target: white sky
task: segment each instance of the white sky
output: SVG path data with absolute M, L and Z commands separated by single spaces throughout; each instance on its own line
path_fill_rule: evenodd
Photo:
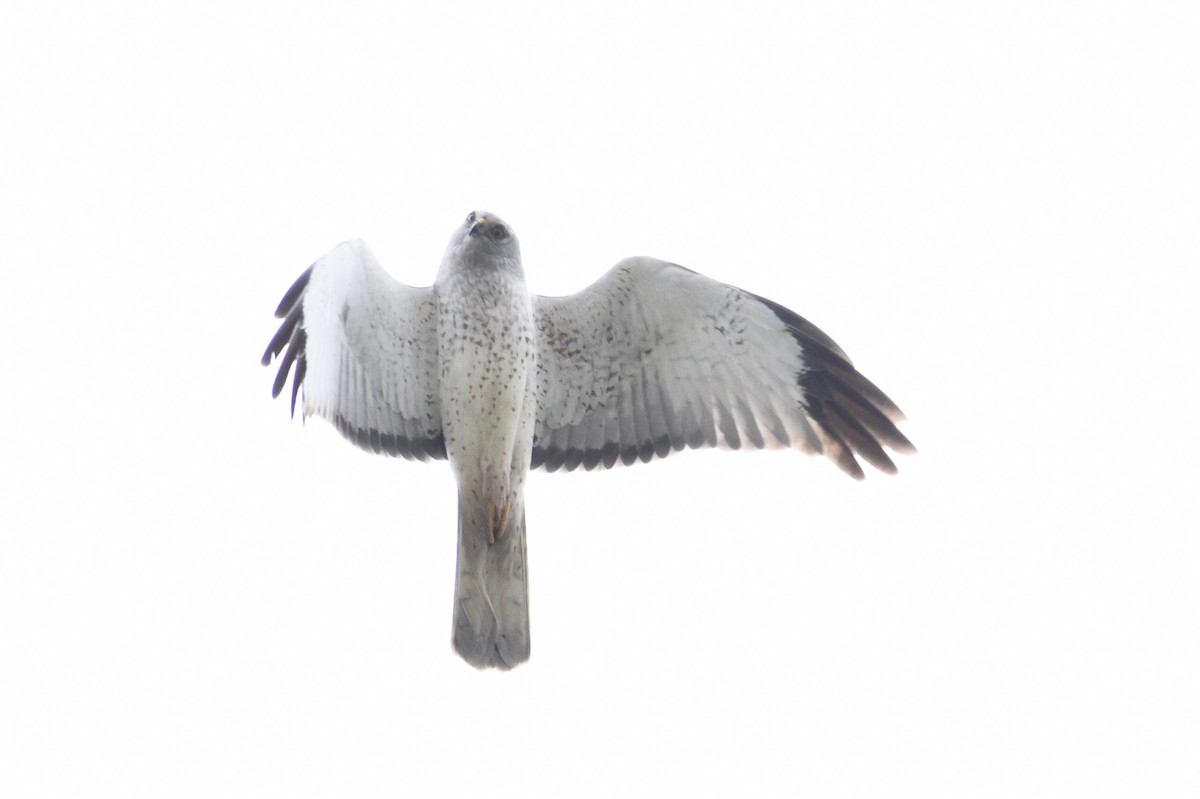
M 1200 788 L 1200 586 L 1195 281 L 1200 245 L 1200 15 L 1190 3 L 912 3 L 551 4 L 456 3 L 207 4 L 7 3 L 0 17 L 0 229 L 4 420 L 0 477 L 0 796 L 437 796 L 442 795 L 1195 796 Z M 534 658 L 511 674 L 476 673 L 449 650 L 456 506 L 449 468 L 366 456 L 319 422 L 291 422 L 258 360 L 276 325 L 270 313 L 299 271 L 343 239 L 361 235 L 399 280 L 427 286 L 451 231 L 471 208 L 490 208 L 515 226 L 535 292 L 573 293 L 627 254 L 657 255 L 777 300 L 822 326 L 906 411 L 919 455 L 900 459 L 901 475 L 851 482 L 827 462 L 794 453 L 700 452 L 606 474 L 534 475 L 527 493 Z

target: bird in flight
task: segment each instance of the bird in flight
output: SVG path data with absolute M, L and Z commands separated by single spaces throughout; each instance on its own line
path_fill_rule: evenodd
M 292 372 L 291 413 L 302 388 L 302 415 L 320 415 L 356 445 L 370 452 L 417 460 L 448 459 L 458 485 L 458 544 L 452 641 L 457 652 L 474 667 L 509 669 L 529 659 L 530 645 L 523 490 L 529 469 L 590 470 L 653 460 L 690 447 L 791 447 L 826 456 L 856 480 L 865 476 L 857 458 L 888 474 L 897 471 L 885 448 L 906 454 L 915 448 L 895 425 L 904 415 L 882 391 L 856 370 L 840 347 L 817 327 L 780 304 L 671 263 L 647 257 L 625 258 L 587 289 L 564 298 L 534 295 L 526 286 L 517 237 L 505 222 L 491 213 L 475 211 L 454 231 L 432 286 L 418 288 L 399 283 L 388 274 L 361 240 L 345 241 L 308 268 L 285 294 L 274 315 L 284 320 L 261 358 L 264 366 L 282 354 L 271 395 L 281 394 Z

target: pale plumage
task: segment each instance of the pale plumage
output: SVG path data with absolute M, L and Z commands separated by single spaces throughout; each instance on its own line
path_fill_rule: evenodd
M 459 485 L 459 548 L 453 640 L 456 650 L 476 667 L 511 668 L 529 657 L 529 634 L 523 487 L 528 469 L 590 469 L 650 460 L 686 448 L 788 446 L 826 455 L 855 479 L 864 477 L 856 454 L 885 473 L 896 469 L 883 447 L 909 453 L 913 446 L 894 425 L 903 417 L 894 403 L 853 367 L 843 351 L 815 326 L 779 304 L 668 263 L 645 257 L 625 259 L 589 288 L 568 297 L 536 297 L 526 289 L 516 238 L 500 219 L 475 211 L 454 234 L 432 288 L 412 288 L 392 280 L 361 241 L 345 242 L 312 265 L 288 291 L 275 314 L 285 320 L 263 355 L 263 363 L 284 352 L 272 394 L 279 395 L 294 364 L 292 408 L 303 385 L 303 413 L 323 415 L 349 439 L 369 451 L 421 460 L 448 457 Z

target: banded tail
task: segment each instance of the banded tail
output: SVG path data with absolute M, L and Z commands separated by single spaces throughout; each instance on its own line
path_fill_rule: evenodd
M 455 587 L 454 622 L 452 640 L 457 653 L 474 667 L 508 670 L 528 660 L 530 652 L 525 518 L 523 508 L 519 510 L 519 517 L 509 518 L 505 532 L 492 544 L 488 543 L 489 519 L 484 506 L 460 491 L 457 565 Z

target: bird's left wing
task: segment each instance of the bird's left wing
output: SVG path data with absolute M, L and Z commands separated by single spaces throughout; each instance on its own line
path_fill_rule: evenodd
M 573 296 L 535 298 L 538 333 L 538 403 L 532 465 L 547 470 L 606 467 L 665 456 L 683 448 L 792 446 L 812 453 L 823 453 L 854 478 L 864 477 L 857 455 L 885 473 L 896 469 L 883 447 L 906 453 L 914 448 L 894 423 L 903 417 L 896 405 L 853 366 L 844 351 L 817 327 L 781 305 L 673 264 L 642 257 L 623 260 L 593 285 Z
M 347 439 L 369 451 L 419 460 L 446 457 L 439 398 L 437 351 L 437 302 L 432 289 L 405 286 L 388 275 L 362 240 L 346 241 L 311 265 L 288 290 L 274 315 L 284 320 L 262 357 L 263 366 L 283 352 L 271 395 L 278 396 L 286 384 L 290 369 L 295 366 L 291 399 L 293 414 L 298 393 L 303 385 L 303 416 L 318 414 L 334 424 Z

